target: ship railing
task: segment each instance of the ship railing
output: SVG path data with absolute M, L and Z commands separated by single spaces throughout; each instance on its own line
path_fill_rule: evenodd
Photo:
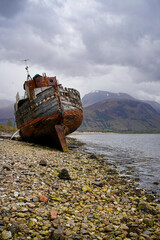
M 74 89 L 70 88 L 66 89 L 68 88 L 61 88 L 59 89 L 60 91 L 61 96 L 73 98 L 79 100 L 80 100 L 80 95 L 78 91 Z

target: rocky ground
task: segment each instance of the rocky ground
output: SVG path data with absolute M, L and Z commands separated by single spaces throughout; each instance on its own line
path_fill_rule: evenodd
M 0 139 L 0 239 L 32 239 L 36 240 L 43 239 L 59 240 L 68 239 L 82 239 L 117 240 L 152 239 L 156 240 L 160 239 L 160 209 L 158 205 L 158 201 L 156 197 L 146 193 L 135 184 L 132 179 L 125 178 L 118 175 L 117 171 L 105 162 L 102 157 L 75 151 L 73 147 L 73 140 L 68 140 L 72 149 L 65 153 L 45 147 L 18 141 L 13 141 L 6 139 Z

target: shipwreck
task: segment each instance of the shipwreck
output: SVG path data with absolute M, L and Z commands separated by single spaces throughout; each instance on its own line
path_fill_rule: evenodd
M 83 118 L 83 112 L 81 100 L 80 95 L 78 91 L 72 88 L 65 88 L 57 81 L 56 77 L 47 77 L 45 73 L 41 75 L 37 74 L 32 78 L 31 77 L 28 70 L 28 66 L 26 67 L 27 73 L 27 79 L 24 83 L 25 96 L 22 98 L 19 97 L 19 93 L 17 93 L 16 98 L 16 102 L 14 106 L 16 123 L 22 140 L 38 143 L 44 143 L 50 146 L 55 147 L 63 151 L 67 151 L 68 149 L 65 136 L 73 132 L 81 125 Z

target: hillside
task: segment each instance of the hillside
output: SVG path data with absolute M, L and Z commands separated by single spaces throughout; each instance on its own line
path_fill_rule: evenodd
M 141 131 L 160 130 L 160 114 L 152 107 L 148 104 L 141 101 L 136 100 L 126 99 L 111 98 L 94 104 L 84 108 L 84 119 L 82 124 L 79 130 L 82 131 L 105 131 L 109 130 L 116 131 Z
M 5 120 L 14 120 L 14 105 L 12 104 L 7 106 L 1 107 L 0 108 L 0 122 L 3 122 Z
M 154 101 L 153 101 L 145 100 L 147 101 L 142 101 L 146 103 L 147 103 L 153 107 L 159 114 L 160 112 L 160 104 Z
M 114 93 L 106 91 L 102 91 L 98 90 L 100 91 L 91 92 L 85 95 L 82 99 L 83 108 L 84 107 L 86 107 L 101 101 L 106 100 L 112 98 L 125 99 L 136 100 L 136 99 L 129 95 L 130 94 L 122 93 Z M 153 107 L 159 114 L 160 112 L 160 104 L 154 101 L 144 100 L 143 99 L 142 102 L 147 103 Z M 137 99 L 137 100 L 141 101 L 142 100 Z
M 134 99 L 133 97 L 125 93 L 114 93 L 106 91 L 102 91 L 98 90 L 100 91 L 91 92 L 85 95 L 82 99 L 83 108 L 84 107 L 86 107 L 101 101 L 104 100 L 112 98 L 129 99 Z

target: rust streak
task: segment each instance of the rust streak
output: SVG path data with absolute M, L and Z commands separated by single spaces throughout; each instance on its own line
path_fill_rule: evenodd
M 40 121 L 49 119 L 50 118 L 57 118 L 62 115 L 60 113 L 56 113 L 58 114 L 55 114 L 48 116 L 37 118 L 33 120 L 27 122 L 23 124 L 18 127 L 20 129 L 30 125 L 32 125 Z

